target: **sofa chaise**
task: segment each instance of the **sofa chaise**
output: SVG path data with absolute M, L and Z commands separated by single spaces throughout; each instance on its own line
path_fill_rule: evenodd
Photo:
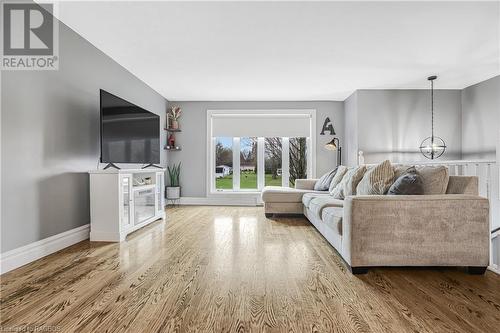
M 282 213 L 304 214 L 307 218 L 343 258 L 353 274 L 366 273 L 369 267 L 392 266 L 465 266 L 470 274 L 483 274 L 489 262 L 489 201 L 478 195 L 478 177 L 450 176 L 446 173 L 447 183 L 445 194 L 432 195 L 367 195 L 347 196 L 344 200 L 334 199 L 328 192 L 314 191 L 315 179 L 297 179 L 294 188 L 265 187 L 262 194 L 266 217 Z

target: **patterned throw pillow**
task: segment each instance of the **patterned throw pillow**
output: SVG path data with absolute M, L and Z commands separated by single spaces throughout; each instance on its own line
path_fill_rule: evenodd
M 423 179 L 421 175 L 417 171 L 414 166 L 409 168 L 399 176 L 389 189 L 388 195 L 420 195 L 424 194 L 424 188 Z
M 355 195 L 356 193 L 356 187 L 363 177 L 363 176 L 366 171 L 366 166 L 362 166 L 354 167 L 350 167 L 340 183 L 334 190 L 333 197 L 337 199 L 344 199 L 348 196 Z
M 332 193 L 334 190 L 340 183 L 345 175 L 347 171 L 347 167 L 345 166 L 340 165 L 339 167 L 338 165 L 337 171 L 335 175 L 330 184 L 329 191 L 332 196 L 334 194 Z
M 327 191 L 329 188 L 331 182 L 335 175 L 337 171 L 337 168 L 336 168 L 325 174 L 315 183 L 314 188 L 315 191 Z
M 394 179 L 394 169 L 391 164 L 389 160 L 387 160 L 369 169 L 364 175 L 362 179 L 357 186 L 356 193 L 358 195 L 382 195 L 386 193 L 389 188 L 392 184 Z

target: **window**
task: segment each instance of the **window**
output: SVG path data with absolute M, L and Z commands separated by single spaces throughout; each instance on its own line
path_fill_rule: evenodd
M 303 137 L 298 138 L 290 138 L 289 141 L 289 186 L 294 188 L 296 179 L 302 179 L 307 178 L 307 138 Z
M 224 110 L 214 111 L 208 110 L 207 115 L 207 162 L 212 166 L 207 174 L 209 180 L 207 185 L 210 193 L 223 192 L 227 193 L 234 192 L 258 192 L 265 186 L 287 186 L 294 187 L 296 179 L 314 176 L 313 172 L 314 162 L 313 158 L 314 142 L 311 138 L 315 128 L 315 110 L 275 110 L 237 111 Z
M 233 189 L 233 138 L 224 137 L 216 138 L 215 153 L 215 179 L 216 189 L 227 189 Z
M 264 166 L 265 174 L 265 186 L 282 186 L 282 178 L 283 174 L 282 161 L 282 138 L 275 137 L 273 138 L 265 138 L 265 162 Z
M 258 189 L 257 170 L 257 138 L 253 137 L 245 137 L 240 139 L 240 189 Z

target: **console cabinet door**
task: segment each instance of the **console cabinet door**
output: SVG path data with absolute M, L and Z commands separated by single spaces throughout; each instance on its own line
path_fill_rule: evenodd
M 164 210 L 164 194 L 163 196 L 164 190 L 164 176 L 163 172 L 157 172 L 156 175 L 156 206 L 157 214 L 163 214 Z
M 120 223 L 123 228 L 126 229 L 133 225 L 132 204 L 132 175 L 124 174 L 126 175 L 120 175 Z

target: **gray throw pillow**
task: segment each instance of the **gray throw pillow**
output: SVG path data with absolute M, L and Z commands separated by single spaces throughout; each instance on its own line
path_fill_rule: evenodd
M 388 191 L 388 195 L 423 195 L 424 193 L 423 179 L 421 175 L 417 171 L 415 167 L 411 167 L 401 174 L 391 186 Z
M 315 183 L 314 188 L 315 191 L 325 191 L 329 190 L 330 184 L 335 175 L 337 171 L 337 168 L 336 168 L 325 174 Z

